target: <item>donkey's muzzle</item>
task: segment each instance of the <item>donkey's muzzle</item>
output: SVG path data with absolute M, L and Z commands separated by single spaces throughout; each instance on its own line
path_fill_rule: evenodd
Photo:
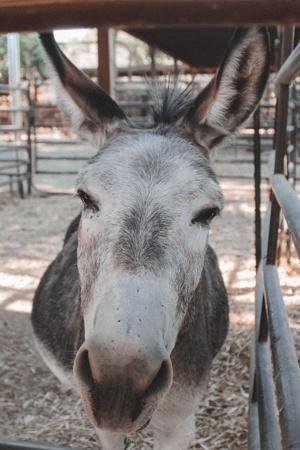
M 124 357 L 120 355 L 121 364 L 117 364 L 114 356 L 114 364 L 106 351 L 102 353 L 93 346 L 86 342 L 82 346 L 77 354 L 74 366 L 74 373 L 79 383 L 85 408 L 93 423 L 99 428 L 123 431 L 135 431 L 143 427 L 150 419 L 159 402 L 169 389 L 172 383 L 172 365 L 169 357 L 158 352 L 147 357 L 133 356 L 124 365 Z

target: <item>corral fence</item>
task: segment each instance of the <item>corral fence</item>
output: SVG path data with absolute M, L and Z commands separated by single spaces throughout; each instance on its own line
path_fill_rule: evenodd
M 249 409 L 248 446 L 249 450 L 296 450 L 300 450 L 300 375 L 296 352 L 283 299 L 277 267 L 278 257 L 278 232 L 282 216 L 286 222 L 289 229 L 297 252 L 300 258 L 300 200 L 293 187 L 293 180 L 289 172 L 291 147 L 289 143 L 291 128 L 288 130 L 288 115 L 291 84 L 300 72 L 300 44 L 292 51 L 294 44 L 294 27 L 284 29 L 281 44 L 281 65 L 276 78 L 276 107 L 274 153 L 271 157 L 269 178 L 271 188 L 269 204 L 263 226 L 263 234 L 261 251 L 262 255 L 257 274 L 256 293 L 256 320 L 252 351 Z
M 0 112 L 0 186 L 9 186 L 10 192 L 17 191 L 20 197 L 24 197 L 24 184 L 27 184 L 27 193 L 31 192 L 32 175 L 31 158 L 32 154 L 31 139 L 31 117 L 30 98 L 28 86 L 13 86 L 0 84 L 0 97 L 1 101 Z M 14 98 L 18 96 L 23 106 L 19 107 L 14 104 Z
M 61 114 L 53 97 L 49 96 L 50 88 L 50 84 L 49 80 L 42 81 L 37 80 L 33 83 L 32 90 L 31 107 L 33 111 L 32 134 L 32 154 L 34 175 L 76 175 L 81 164 L 86 161 L 93 155 L 94 149 L 90 148 L 89 144 L 83 144 L 72 132 L 63 114 Z M 138 80 L 134 82 L 116 82 L 116 96 L 120 105 L 130 117 L 142 125 L 147 122 L 149 115 L 149 110 L 151 106 L 151 102 L 147 93 L 145 83 Z
M 11 192 L 16 185 L 18 194 L 23 196 L 25 190 L 23 181 L 27 181 L 27 193 L 33 190 L 43 194 L 68 192 L 62 187 L 50 191 L 45 187 L 40 187 L 39 180 L 49 178 L 52 186 L 59 185 L 62 178 L 76 175 L 81 165 L 93 155 L 93 149 L 87 144 L 83 144 L 72 132 L 67 121 L 60 112 L 50 91 L 50 84 L 48 80 L 43 81 L 35 79 L 18 88 L 22 94 L 24 106 L 17 111 L 9 101 L 11 94 L 17 87 L 3 86 L 0 90 L 0 153 L 0 183 L 9 185 Z M 271 77 L 264 98 L 254 119 L 230 145 L 227 151 L 222 153 L 214 162 L 220 176 L 224 178 L 242 178 L 251 179 L 258 170 L 261 178 L 266 179 L 268 155 L 271 150 L 274 136 L 275 98 L 273 77 Z M 148 86 L 143 77 L 119 77 L 115 83 L 116 99 L 129 117 L 142 125 L 148 122 L 152 103 Z M 288 165 L 290 177 L 296 182 L 300 175 L 297 171 L 297 161 L 300 156 L 295 149 L 299 148 L 300 136 L 297 132 L 300 128 L 300 81 L 293 86 L 290 102 L 289 126 L 291 141 L 288 147 L 290 160 Z M 197 91 L 207 82 L 208 76 L 180 74 L 180 81 L 183 86 L 192 81 Z M 22 121 L 18 129 L 14 128 L 6 123 L 16 113 L 21 115 Z M 260 147 L 253 157 L 253 151 L 260 143 Z M 242 165 L 237 174 L 235 169 L 237 164 Z M 164 78 L 158 76 L 158 81 Z
M 91 149 L 81 151 L 81 144 L 71 132 L 59 112 L 55 103 L 41 102 L 42 93 L 48 91 L 48 81 L 41 83 L 36 83 L 34 88 L 35 92 L 32 102 L 33 113 L 33 138 L 32 153 L 34 175 L 73 175 L 77 173 L 79 166 L 78 162 L 87 160 L 91 155 Z M 243 128 L 243 133 L 232 141 L 228 152 L 222 152 L 221 158 L 217 158 L 214 162 L 217 166 L 222 164 L 222 169 L 218 172 L 222 178 L 244 178 L 249 179 L 253 178 L 254 171 L 253 144 L 255 137 L 254 124 L 250 121 L 247 127 Z M 115 87 L 116 99 L 129 117 L 136 123 L 143 125 L 148 123 L 151 111 L 152 101 L 149 91 L 149 87 L 142 76 L 130 80 L 124 77 L 116 80 Z M 260 117 L 259 123 L 260 133 L 260 139 L 264 153 L 260 160 L 263 167 L 262 175 L 264 179 L 268 158 L 268 152 L 271 151 L 274 133 L 274 126 L 275 104 L 273 82 L 269 84 L 259 111 Z M 192 81 L 197 92 L 206 84 L 207 77 L 197 76 L 192 80 L 191 76 L 182 74 L 180 78 L 183 87 L 188 83 Z M 237 174 L 233 169 L 232 163 L 242 164 L 242 170 Z M 295 115 L 300 109 L 300 105 L 292 110 Z M 68 168 L 66 164 L 68 160 L 73 162 Z M 297 157 L 295 153 L 295 170 L 297 166 Z M 158 77 L 159 81 L 165 77 Z M 297 176 L 295 171 L 295 181 Z

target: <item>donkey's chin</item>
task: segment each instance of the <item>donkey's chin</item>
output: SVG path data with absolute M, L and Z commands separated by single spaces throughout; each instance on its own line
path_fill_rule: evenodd
M 148 426 L 151 421 L 154 412 L 160 402 L 152 399 L 148 401 L 135 395 L 122 397 L 121 403 L 117 385 L 114 392 L 110 392 L 111 396 L 99 396 L 100 389 L 96 388 L 89 390 L 81 389 L 81 396 L 85 410 L 92 424 L 99 429 L 125 433 L 128 434 L 140 431 Z

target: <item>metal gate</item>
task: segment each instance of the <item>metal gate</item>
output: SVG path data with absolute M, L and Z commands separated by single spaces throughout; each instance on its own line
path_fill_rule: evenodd
M 300 72 L 300 44 L 291 52 L 294 42 L 294 27 L 287 27 L 283 32 L 281 43 L 281 66 L 276 79 L 276 93 L 277 97 L 275 127 L 275 150 L 270 162 L 270 182 L 271 188 L 269 204 L 263 227 L 262 247 L 261 252 L 262 256 L 257 273 L 255 318 L 256 322 L 252 350 L 249 408 L 249 423 L 248 446 L 249 450 L 278 450 L 283 449 L 300 450 L 300 375 L 296 352 L 282 295 L 277 266 L 278 230 L 282 215 L 289 228 L 297 253 L 300 258 L 300 200 L 287 178 L 288 172 L 288 132 L 287 128 L 290 91 L 290 84 Z
M 0 84 L 0 100 L 1 104 L 0 111 L 0 186 L 8 185 L 11 193 L 16 189 L 20 197 L 23 197 L 25 192 L 24 183 L 27 185 L 27 192 L 31 193 L 31 137 L 30 126 L 29 86 L 15 86 Z M 24 106 L 21 109 L 14 106 L 12 100 L 14 93 L 18 93 L 23 99 Z M 13 120 L 15 115 L 20 116 L 18 121 Z

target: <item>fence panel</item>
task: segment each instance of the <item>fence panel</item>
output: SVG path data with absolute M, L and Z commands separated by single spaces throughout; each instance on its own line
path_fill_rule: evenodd
M 300 450 L 300 372 L 294 343 L 289 326 L 288 316 L 283 300 L 277 268 L 278 232 L 281 216 L 283 216 L 293 239 L 297 252 L 300 258 L 300 199 L 287 179 L 288 169 L 286 162 L 287 152 L 288 116 L 290 89 L 289 85 L 300 72 L 300 44 L 292 51 L 294 35 L 294 30 L 291 26 L 283 31 L 281 46 L 281 58 L 282 64 L 276 79 L 276 88 L 277 98 L 275 126 L 275 157 L 270 163 L 271 173 L 270 178 L 271 192 L 270 201 L 263 228 L 262 246 L 261 251 L 262 257 L 257 274 L 256 289 L 256 325 L 252 352 L 250 389 L 248 449 L 269 449 Z M 252 433 L 258 419 L 259 439 Z M 256 408 L 258 412 L 258 418 L 252 413 Z

